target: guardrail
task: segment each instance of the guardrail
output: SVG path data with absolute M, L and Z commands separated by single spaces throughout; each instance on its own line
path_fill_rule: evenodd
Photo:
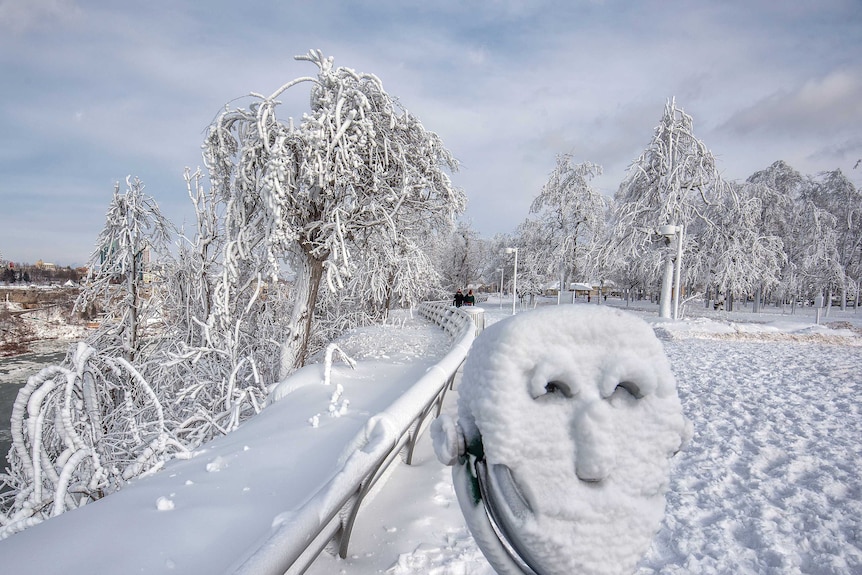
M 456 373 L 466 357 L 478 329 L 470 315 L 443 302 L 425 302 L 417 309 L 420 315 L 444 329 L 454 341 L 450 351 L 406 392 L 384 411 L 370 418 L 356 442 L 360 447 L 346 460 L 341 470 L 303 505 L 278 526 L 262 544 L 255 549 L 234 574 L 239 575 L 302 575 L 331 539 L 338 539 L 340 556 L 345 559 L 354 523 L 364 499 L 405 447 L 407 448 L 406 463 L 411 464 L 416 441 L 423 431 L 429 414 L 435 407 L 438 416 L 447 391 L 452 388 Z

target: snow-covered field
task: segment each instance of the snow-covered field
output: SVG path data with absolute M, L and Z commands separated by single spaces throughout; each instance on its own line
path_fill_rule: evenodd
M 862 481 L 857 471 L 862 463 L 862 422 L 858 400 L 862 390 L 861 316 L 834 310 L 822 323 L 841 322 L 842 331 L 813 325 L 813 315 L 719 313 L 680 322 L 658 321 L 653 307 L 637 312 L 655 327 L 673 367 L 685 415 L 694 423 L 694 437 L 673 460 L 665 521 L 636 573 L 751 574 L 845 574 L 862 572 Z M 295 401 L 278 403 L 231 436 L 218 440 L 190 460 L 171 463 L 163 471 L 112 497 L 0 541 L 0 572 L 24 568 L 43 573 L 202 573 L 221 572 L 241 545 L 221 543 L 253 529 L 265 531 L 316 470 L 343 456 L 330 430 L 347 437 L 344 425 L 356 425 L 389 396 L 370 393 L 388 383 L 381 366 L 373 378 L 341 367 L 336 371 L 349 404 L 341 417 L 327 417 L 333 390 L 311 387 Z M 381 491 L 360 513 L 346 561 L 325 551 L 307 572 L 311 575 L 386 573 L 390 574 L 489 575 L 493 573 L 467 530 L 452 488 L 450 469 L 437 462 L 426 436 L 412 466 L 398 465 Z M 355 358 L 397 366 L 422 365 L 444 348 L 439 335 L 408 322 L 405 330 L 393 326 L 354 334 L 342 347 Z M 512 307 L 485 303 L 487 323 L 506 317 Z M 257 475 L 258 469 L 280 474 L 275 482 Z M 454 415 L 456 394 L 451 394 L 444 409 Z M 301 453 L 301 461 L 289 460 L 291 450 Z M 320 413 L 317 428 L 308 422 Z

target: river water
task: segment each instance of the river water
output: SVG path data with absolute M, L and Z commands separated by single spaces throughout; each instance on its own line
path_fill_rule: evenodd
M 67 350 L 73 342 L 62 340 L 47 340 L 31 346 L 32 352 L 11 357 L 0 357 L 0 471 L 6 468 L 6 456 L 11 445 L 10 419 L 14 403 L 19 389 L 25 385 L 29 377 L 36 374 L 44 367 L 61 363 L 65 356 Z

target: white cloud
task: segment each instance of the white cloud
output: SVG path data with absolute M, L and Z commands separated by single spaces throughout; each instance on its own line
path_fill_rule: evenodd
M 836 70 L 822 77 L 810 79 L 792 89 L 781 89 L 752 105 L 733 114 L 723 127 L 737 134 L 766 133 L 774 136 L 789 135 L 826 135 L 853 125 L 857 130 L 862 124 L 862 70 Z

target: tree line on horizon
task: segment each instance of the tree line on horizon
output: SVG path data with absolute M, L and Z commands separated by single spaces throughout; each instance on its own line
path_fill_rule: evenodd
M 47 285 L 64 283 L 68 281 L 77 282 L 87 275 L 87 268 L 83 267 L 72 268 L 71 266 L 46 266 L 38 262 L 34 264 L 4 262 L 0 257 L 0 282 L 8 284 L 38 284 Z
M 505 246 L 519 249 L 518 291 L 521 298 L 544 293 L 551 284 L 563 292 L 571 282 L 612 283 L 628 297 L 656 295 L 666 290 L 669 275 L 681 254 L 679 284 L 688 299 L 701 298 L 706 304 L 720 298 L 753 299 L 756 308 L 768 301 L 781 306 L 789 303 L 792 313 L 798 301 L 811 301 L 820 294 L 829 303 L 836 297 L 843 309 L 849 302 L 858 308 L 862 275 L 862 193 L 840 169 L 811 176 L 801 174 L 780 159 L 742 182 L 723 181 L 709 148 L 694 135 L 692 118 L 669 100 L 650 144 L 632 164 L 613 198 L 602 197 L 589 182 L 602 168 L 590 162 L 576 163 L 570 154 L 559 154 L 556 167 L 530 207 L 530 213 L 515 232 L 484 240 L 464 225 L 456 233 L 461 244 L 454 257 L 452 275 L 455 285 L 494 284 L 501 274 L 512 287 L 513 260 L 504 251 Z

